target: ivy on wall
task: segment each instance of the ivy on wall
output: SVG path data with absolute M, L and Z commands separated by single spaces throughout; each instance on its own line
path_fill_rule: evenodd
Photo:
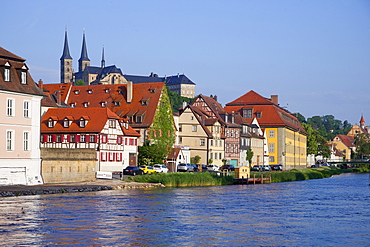
M 152 126 L 149 128 L 149 132 L 148 136 L 151 144 L 155 144 L 159 156 L 163 157 L 163 161 L 170 154 L 172 147 L 175 142 L 175 127 L 170 100 L 168 94 L 167 87 L 164 87 L 163 90 L 160 101 L 155 114 Z

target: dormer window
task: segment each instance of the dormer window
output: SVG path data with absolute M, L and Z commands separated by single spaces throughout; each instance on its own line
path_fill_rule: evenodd
M 76 103 L 70 103 L 70 105 L 73 109 L 76 105 Z
M 106 102 L 101 102 L 101 106 L 104 107 L 106 107 Z
M 66 117 L 63 122 L 63 126 L 64 128 L 68 128 L 69 126 L 69 121 Z
M 87 94 L 92 94 L 94 92 L 90 89 L 86 91 L 89 93 Z
M 115 101 L 114 104 L 115 108 L 116 107 L 120 106 L 120 102 Z
M 151 88 L 149 89 L 150 93 L 155 93 L 155 88 Z
M 54 126 L 54 120 L 51 118 L 49 118 L 48 122 L 48 126 L 49 128 L 53 128 Z
M 79 126 L 82 128 L 84 128 L 86 125 L 85 119 L 83 118 L 81 118 L 79 122 Z
M 10 80 L 10 65 L 8 62 L 5 64 L 4 71 L 4 81 L 9 82 Z
M 74 93 L 75 95 L 79 95 L 80 91 L 79 90 L 75 90 Z
M 141 105 L 143 106 L 147 106 L 149 99 L 150 98 L 144 97 L 141 99 Z
M 84 102 L 83 105 L 86 109 L 89 105 L 89 102 Z
M 22 68 L 21 75 L 20 73 L 21 84 L 27 84 L 27 67 L 24 65 Z
M 110 93 L 110 90 L 108 89 L 103 90 L 106 92 L 104 93 Z
M 261 118 L 262 116 L 262 112 L 257 112 L 255 113 L 257 118 Z

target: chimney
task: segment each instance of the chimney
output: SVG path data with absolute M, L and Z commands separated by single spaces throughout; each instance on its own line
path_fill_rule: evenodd
M 126 97 L 126 101 L 127 103 L 131 103 L 133 95 L 133 85 L 132 81 L 128 81 L 127 84 L 127 88 L 126 93 L 127 93 Z
M 59 105 L 61 105 L 62 101 L 61 100 L 61 92 L 60 91 L 56 91 L 55 93 L 56 99 L 57 102 L 55 102 Z
M 271 102 L 277 105 L 279 105 L 278 102 L 278 95 L 271 95 Z
M 214 95 L 213 99 L 217 102 L 217 95 Z
M 235 114 L 233 110 L 232 113 L 231 122 L 234 123 L 234 120 Z
M 41 90 L 42 92 L 43 90 L 43 81 L 40 79 L 38 82 L 38 86 Z

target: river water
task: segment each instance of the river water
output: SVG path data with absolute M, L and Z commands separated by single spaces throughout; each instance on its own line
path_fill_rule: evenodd
M 0 246 L 53 246 L 57 245 L 72 246 L 370 246 L 370 197 L 369 174 L 344 174 L 325 179 L 258 185 L 240 185 L 184 188 L 175 189 L 163 188 L 140 190 L 123 190 L 0 198 Z

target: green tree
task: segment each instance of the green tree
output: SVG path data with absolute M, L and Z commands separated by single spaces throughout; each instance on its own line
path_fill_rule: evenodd
M 306 119 L 305 118 L 302 114 L 298 113 L 294 113 L 291 115 L 294 115 L 298 119 L 300 123 L 307 123 Z
M 306 123 L 302 123 L 302 126 L 307 133 L 308 133 L 307 140 L 307 145 L 306 143 L 307 149 L 307 154 L 310 154 L 317 155 L 318 151 L 318 146 L 317 139 L 318 131 L 313 129 L 310 125 Z M 313 133 L 315 132 L 316 134 Z
M 369 139 L 367 135 L 363 133 L 362 133 L 355 136 L 355 141 L 356 151 L 354 154 L 354 158 L 359 159 L 361 159 L 363 155 L 370 155 L 370 144 Z
M 83 80 L 77 80 L 75 84 L 77 86 L 84 86 L 85 84 Z
M 246 152 L 246 159 L 249 163 L 249 166 L 251 166 L 252 162 L 252 160 L 254 153 L 251 149 L 248 149 Z
M 213 159 L 209 159 L 208 162 L 208 164 L 213 164 Z
M 343 123 L 341 120 L 334 119 L 336 118 L 332 115 L 327 115 L 323 116 L 314 116 L 310 118 L 307 119 L 307 122 L 313 129 L 318 131 L 320 135 L 326 139 L 328 141 L 335 137 L 336 135 L 340 134 L 345 135 L 348 133 L 352 126 L 348 122 L 346 119 Z
M 170 152 L 172 147 L 175 142 L 175 126 L 171 107 L 169 98 L 167 93 L 167 89 L 168 88 L 164 87 L 161 98 L 156 111 L 153 122 L 152 126 L 149 128 L 149 132 L 148 136 L 153 147 L 154 143 L 157 148 L 157 153 L 164 161 Z
M 196 156 L 192 158 L 194 164 L 198 165 L 201 159 L 202 158 L 198 155 L 196 155 Z
M 172 110 L 174 112 L 179 112 L 179 109 L 182 108 L 183 104 L 183 102 L 189 103 L 194 99 L 190 98 L 184 97 L 175 92 L 173 92 L 167 88 L 168 94 L 168 95 L 170 99 Z
M 138 159 L 139 165 L 144 165 L 159 164 L 163 163 L 163 155 L 159 151 L 159 147 L 155 144 L 150 144 L 150 142 L 148 141 L 146 142 L 145 142 L 143 146 L 139 146 L 138 149 L 139 153 L 138 155 Z

